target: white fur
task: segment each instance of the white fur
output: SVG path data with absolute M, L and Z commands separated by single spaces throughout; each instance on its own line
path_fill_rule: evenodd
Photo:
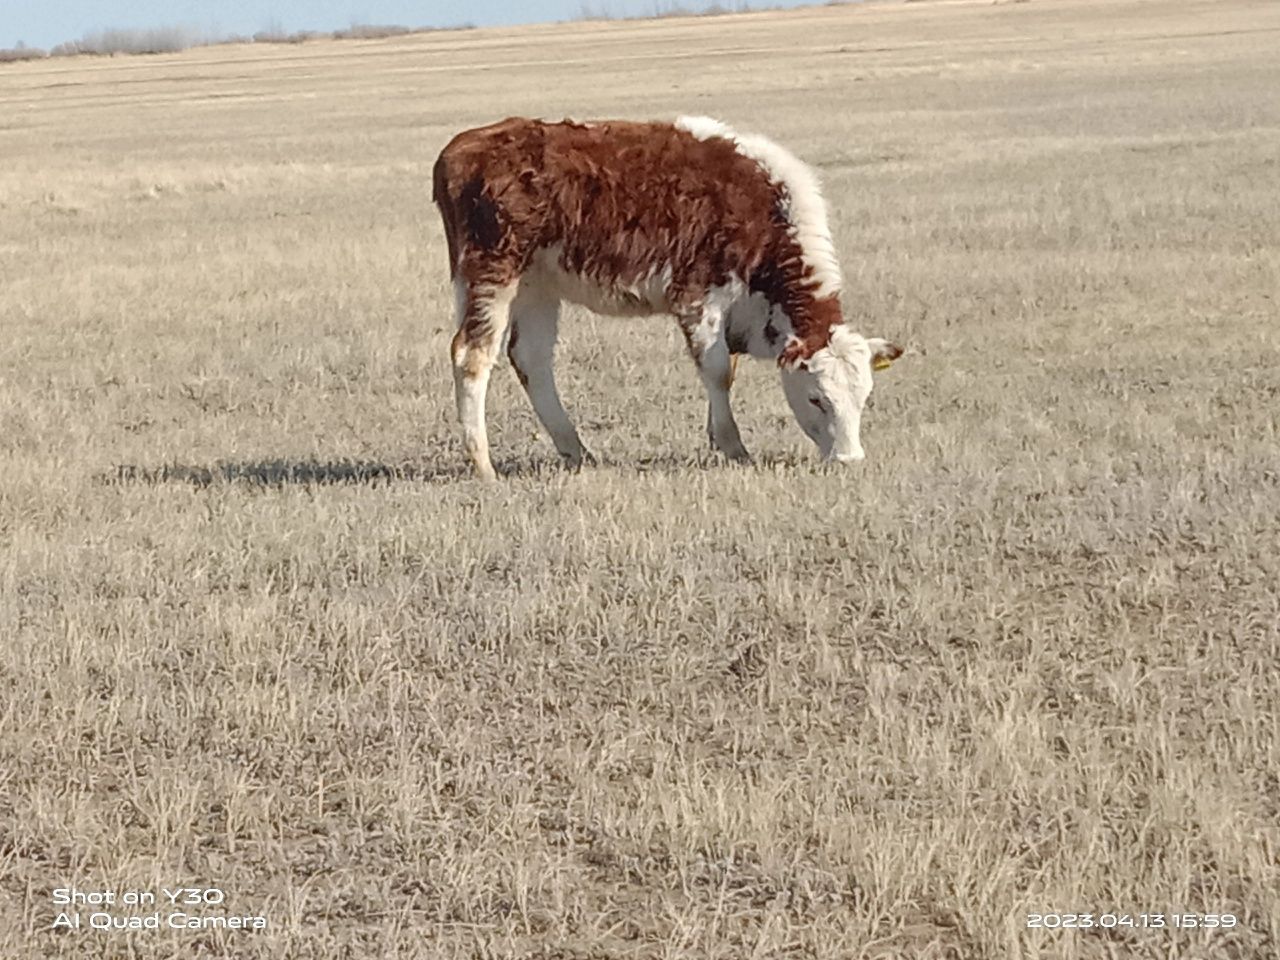
M 560 300 L 536 288 L 526 287 L 523 283 L 511 308 L 511 360 L 521 376 L 523 384 L 537 415 L 564 461 L 575 468 L 581 465 L 585 456 L 585 449 L 560 399 L 554 376 L 554 354 L 558 331 Z
M 561 266 L 562 246 L 556 244 L 539 250 L 521 281 L 521 289 L 537 289 L 554 298 L 577 304 L 598 313 L 616 316 L 638 316 L 669 312 L 668 293 L 673 273 L 670 262 L 666 263 L 631 284 L 608 282 L 566 271 Z
M 762 294 L 752 293 L 741 297 L 729 306 L 726 322 L 727 337 L 735 350 L 759 359 L 774 360 L 792 335 L 792 325 L 782 305 L 770 304 Z M 766 328 L 773 327 L 773 340 L 766 335 Z
M 827 220 L 826 208 L 818 178 L 812 169 L 784 148 L 761 135 L 740 134 L 721 122 L 705 116 L 683 116 L 676 120 L 675 126 L 688 132 L 700 140 L 719 137 L 732 141 L 740 153 L 758 162 L 773 181 L 783 186 L 789 203 L 787 214 L 794 236 L 801 248 L 804 261 L 818 282 L 816 296 L 823 297 L 838 293 L 842 284 L 839 265 Z

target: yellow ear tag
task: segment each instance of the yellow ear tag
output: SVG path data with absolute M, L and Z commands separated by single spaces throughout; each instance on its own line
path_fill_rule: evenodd
M 892 366 L 892 361 L 885 357 L 878 357 L 873 360 L 873 371 L 879 371 L 887 369 Z

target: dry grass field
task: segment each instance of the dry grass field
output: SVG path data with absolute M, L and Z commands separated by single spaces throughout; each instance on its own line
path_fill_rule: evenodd
M 1224 960 L 1280 957 L 1280 55 L 1280 5 L 1264 0 L 1034 0 L 1024 3 L 884 3 L 743 16 L 550 26 L 274 48 L 216 47 L 157 57 L 42 61 L 0 69 L 0 958 L 193 958 L 1081 958 Z M 560 363 L 563 394 L 600 466 L 566 475 L 504 360 L 489 397 L 498 486 L 471 480 L 455 433 L 448 356 L 451 298 L 428 172 L 438 150 L 456 130 L 513 114 L 666 118 L 700 112 L 776 137 L 821 170 L 857 326 L 914 348 L 879 379 L 864 431 L 868 462 L 842 471 L 816 465 L 770 368 L 745 364 L 734 397 L 756 467 L 728 467 L 705 450 L 703 393 L 672 322 L 567 314 Z M 97 931 L 55 928 L 54 887 L 96 891 L 220 887 L 226 913 L 266 916 L 267 930 Z M 1029 914 L 1094 914 L 1092 929 L 1029 929 Z M 1234 928 L 1175 928 L 1173 913 L 1234 914 Z

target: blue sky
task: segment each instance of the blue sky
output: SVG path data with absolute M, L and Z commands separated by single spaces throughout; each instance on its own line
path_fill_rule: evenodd
M 466 23 L 489 25 L 561 20 L 578 16 L 584 6 L 618 15 L 647 14 L 674 6 L 703 9 L 710 0 L 522 0 L 462 0 L 456 3 L 439 0 L 211 0 L 0 0 L 0 49 L 21 43 L 47 48 L 101 29 L 181 26 L 216 35 L 247 34 L 278 26 L 286 30 L 333 30 L 357 23 L 417 26 L 448 26 Z M 805 0 L 771 0 L 765 5 L 798 6 Z M 742 0 L 720 0 L 723 6 L 736 8 L 743 5 Z

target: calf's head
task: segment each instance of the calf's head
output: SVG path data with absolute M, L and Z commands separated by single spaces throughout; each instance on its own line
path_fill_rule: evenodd
M 829 343 L 808 358 L 784 364 L 781 375 L 784 393 L 803 431 L 816 444 L 823 459 L 844 462 L 860 461 L 866 457 L 859 438 L 862 412 L 872 389 L 872 371 L 886 367 L 903 353 L 902 348 L 891 342 L 877 338 L 865 338 L 841 324 L 832 327 Z

